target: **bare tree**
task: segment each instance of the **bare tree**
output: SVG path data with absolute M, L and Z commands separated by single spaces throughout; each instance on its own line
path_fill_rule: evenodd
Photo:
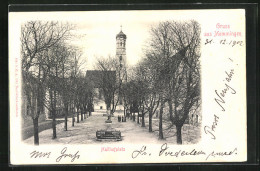
M 112 114 L 114 113 L 118 104 L 119 98 L 119 88 L 121 87 L 122 83 L 119 78 L 120 77 L 122 77 L 117 74 L 121 73 L 119 71 L 119 65 L 120 65 L 117 59 L 109 56 L 108 58 L 99 58 L 97 61 L 96 68 L 101 71 L 103 71 L 100 73 L 102 73 L 99 79 L 100 79 L 99 83 L 103 93 L 107 109 L 111 108 Z M 112 104 L 112 109 L 111 107 Z
M 81 121 L 83 121 L 87 111 L 87 107 L 89 112 L 89 117 L 91 114 L 93 101 L 94 91 L 94 86 L 91 81 L 87 78 L 81 73 L 79 73 L 79 77 L 76 80 L 76 100 L 77 116 L 77 122 L 79 122 L 79 112 L 77 111 L 80 111 Z
M 171 95 L 169 94 L 170 90 L 167 85 L 169 80 L 167 73 L 169 69 L 171 68 L 167 67 L 171 61 L 168 60 L 176 51 L 171 41 L 172 36 L 170 32 L 170 22 L 162 22 L 164 23 L 159 23 L 157 27 L 152 27 L 151 30 L 151 34 L 152 36 L 149 45 L 146 50 L 146 55 L 147 61 L 150 61 L 147 64 L 151 70 L 152 80 L 150 81 L 154 88 L 154 92 L 158 93 L 159 99 L 158 97 L 157 104 L 158 102 L 160 106 L 159 115 L 159 139 L 163 139 L 163 124 L 162 120 L 163 116 L 163 112 L 165 105 L 166 102 L 169 101 Z
M 138 99 L 138 102 L 139 112 L 141 112 L 142 119 L 141 122 L 141 126 L 144 127 L 145 127 L 145 115 L 148 111 L 146 108 L 146 99 L 148 96 L 150 92 L 149 89 L 149 83 L 147 79 L 146 69 L 145 66 L 146 66 L 142 60 L 141 63 L 139 63 L 135 69 L 132 80 L 136 80 L 136 93 L 134 94 L 135 96 L 134 98 Z
M 159 105 L 159 99 L 158 88 L 156 82 L 156 71 L 151 68 L 151 62 L 149 58 L 147 57 L 136 67 L 136 71 L 135 74 L 134 79 L 137 85 L 134 85 L 135 88 L 138 93 L 139 94 L 132 94 L 136 96 L 132 98 L 136 101 L 138 105 L 137 105 L 139 109 L 142 113 L 142 127 L 146 126 L 145 125 L 144 118 L 145 113 L 148 113 L 149 125 L 149 132 L 152 132 L 152 118 L 157 109 Z
M 160 99 L 160 95 L 158 90 L 158 86 L 157 77 L 156 69 L 155 71 L 151 66 L 152 61 L 153 62 L 148 56 L 146 59 L 145 57 L 145 61 L 144 65 L 147 65 L 143 68 L 145 68 L 145 71 L 143 71 L 146 76 L 145 77 L 146 79 L 144 80 L 148 82 L 147 95 L 144 101 L 145 106 L 148 112 L 149 122 L 149 132 L 152 132 L 152 120 L 153 116 L 157 109 L 159 105 Z
M 64 70 L 64 64 L 67 57 L 68 57 L 66 52 L 65 51 L 66 47 L 62 45 L 56 45 L 58 46 L 51 47 L 45 55 L 44 68 L 45 73 L 47 73 L 47 77 L 46 86 L 48 89 L 48 94 L 47 94 L 45 99 L 46 103 L 46 108 L 50 111 L 50 115 L 52 118 L 52 122 L 53 134 L 52 138 L 54 139 L 57 137 L 56 132 L 56 121 L 57 109 L 59 109 L 63 108 L 60 103 L 62 100 L 62 94 L 59 92 L 62 92 L 60 86 L 60 82 L 64 81 L 63 80 Z
M 80 59 L 82 55 L 81 51 L 77 50 L 79 49 L 74 49 L 72 53 L 72 59 L 70 65 L 71 70 L 70 74 L 70 78 L 72 82 L 71 87 L 71 100 L 72 118 L 72 126 L 74 126 L 75 120 L 75 109 L 78 103 L 78 78 L 79 78 L 81 74 L 80 72 L 80 68 L 83 64 Z M 77 114 L 77 119 L 78 117 L 78 112 Z
M 75 70 L 75 69 L 73 64 L 75 60 L 75 56 L 76 56 L 76 60 L 79 60 L 81 54 L 80 50 L 70 45 L 69 47 L 67 46 L 68 47 L 65 46 L 61 48 L 60 57 L 62 58 L 60 64 L 60 68 L 59 81 L 57 83 L 58 92 L 61 96 L 63 104 L 63 108 L 65 113 L 64 119 L 65 117 L 65 121 L 64 128 L 66 132 L 67 130 L 67 125 L 69 108 L 70 104 L 73 100 L 73 84 L 76 84 L 72 76 Z
M 85 78 L 84 81 L 84 94 L 82 102 L 82 104 L 86 115 L 88 110 L 89 113 L 89 116 L 91 116 L 91 113 L 93 109 L 93 105 L 94 93 L 94 87 L 93 83 L 89 80 Z
M 58 22 L 48 22 L 34 21 L 30 21 L 22 25 L 21 32 L 21 48 L 22 60 L 23 80 L 25 89 L 25 93 L 27 98 L 27 114 L 31 116 L 33 121 L 34 129 L 34 144 L 37 145 L 39 144 L 38 128 L 38 119 L 41 112 L 43 108 L 44 103 L 45 87 L 45 83 L 46 73 L 42 70 L 43 65 L 43 61 L 44 55 L 48 49 L 59 44 L 59 42 L 69 38 L 70 36 L 71 25 L 67 24 L 63 24 Z
M 173 22 L 171 29 L 174 36 L 175 34 L 175 41 L 176 47 L 179 47 L 179 52 L 177 56 L 175 56 L 179 62 L 179 66 L 176 75 L 175 79 L 176 79 L 175 85 L 173 93 L 174 107 L 175 115 L 172 120 L 172 123 L 176 125 L 177 131 L 177 143 L 182 145 L 181 129 L 183 125 L 189 114 L 194 107 L 197 108 L 200 104 L 200 60 L 199 62 L 200 54 L 200 28 L 199 24 L 195 21 L 189 21 L 181 23 Z
M 147 52 L 150 63 L 150 68 L 156 73 L 151 75 L 153 75 L 155 79 L 155 85 L 160 81 L 160 91 L 158 91 L 160 101 L 159 132 L 159 138 L 163 138 L 162 125 L 162 116 L 165 103 L 167 101 L 169 106 L 170 120 L 174 126 L 175 124 L 177 131 L 177 143 L 182 145 L 181 129 L 191 110 L 199 105 L 200 97 L 200 69 L 199 60 L 200 54 L 199 50 L 200 42 L 200 28 L 198 22 L 191 20 L 193 21 L 177 22 L 174 21 L 170 22 L 168 21 L 160 23 L 157 27 L 153 27 L 151 31 L 152 39 Z

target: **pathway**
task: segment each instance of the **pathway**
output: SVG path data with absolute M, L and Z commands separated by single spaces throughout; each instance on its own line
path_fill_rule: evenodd
M 104 123 L 107 117 L 103 116 L 103 113 L 99 112 L 93 112 L 91 116 L 84 120 L 77 123 L 75 121 L 75 125 L 76 126 L 72 127 L 71 118 L 69 119 L 68 124 L 68 131 L 64 131 L 64 123 L 59 124 L 55 127 L 57 127 L 57 138 L 53 140 L 52 137 L 52 129 L 45 130 L 39 133 L 40 144 L 82 144 L 105 143 L 115 143 L 115 141 L 110 141 L 106 140 L 102 141 L 96 141 L 96 131 L 102 129 L 107 129 L 109 124 L 113 128 L 121 131 L 122 141 L 116 141 L 116 143 L 144 143 L 142 142 L 151 143 L 161 143 L 166 140 L 159 140 L 156 132 L 149 133 L 147 128 L 143 128 L 139 123 L 139 125 L 131 120 L 127 119 L 127 122 L 118 122 L 117 118 L 118 114 L 122 115 L 122 113 L 115 113 L 115 116 L 111 118 L 112 122 L 111 124 Z M 33 137 L 31 137 L 27 139 L 24 141 L 27 143 L 33 144 Z

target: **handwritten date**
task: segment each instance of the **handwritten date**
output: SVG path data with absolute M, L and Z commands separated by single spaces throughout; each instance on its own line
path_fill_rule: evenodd
M 215 41 L 219 44 L 222 45 L 232 46 L 230 47 L 238 46 L 242 46 L 244 45 L 243 41 L 240 41 L 232 40 L 223 39 L 219 41 Z M 215 44 L 215 43 L 214 39 L 206 39 L 204 44 L 207 45 L 211 44 Z

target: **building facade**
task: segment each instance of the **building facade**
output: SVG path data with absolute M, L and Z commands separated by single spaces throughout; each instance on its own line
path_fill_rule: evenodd
M 115 71 L 108 71 L 92 70 L 88 70 L 86 73 L 86 77 L 87 79 L 92 81 L 94 85 L 95 89 L 95 95 L 93 104 L 94 106 L 94 110 L 103 110 L 107 109 L 107 107 L 105 101 L 103 89 L 102 84 L 103 81 L 104 83 L 104 76 L 109 77 L 113 80 L 116 80 L 113 82 L 118 82 L 119 84 L 118 96 L 119 102 L 117 106 L 117 109 L 122 110 L 123 108 L 123 98 L 120 92 L 121 92 L 121 85 L 122 83 L 127 81 L 126 64 L 127 64 L 126 55 L 126 42 L 127 36 L 123 33 L 122 29 L 122 25 L 120 31 L 116 36 L 116 59 L 118 59 L 119 64 L 119 68 Z

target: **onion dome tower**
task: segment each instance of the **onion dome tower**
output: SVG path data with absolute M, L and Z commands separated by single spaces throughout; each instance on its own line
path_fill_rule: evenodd
M 122 29 L 122 25 L 120 31 L 116 36 L 116 56 L 119 61 L 119 80 L 120 84 L 119 91 L 119 102 L 121 106 L 122 104 L 121 88 L 122 84 L 121 83 L 127 82 L 126 64 L 126 42 L 127 36 L 123 33 Z

